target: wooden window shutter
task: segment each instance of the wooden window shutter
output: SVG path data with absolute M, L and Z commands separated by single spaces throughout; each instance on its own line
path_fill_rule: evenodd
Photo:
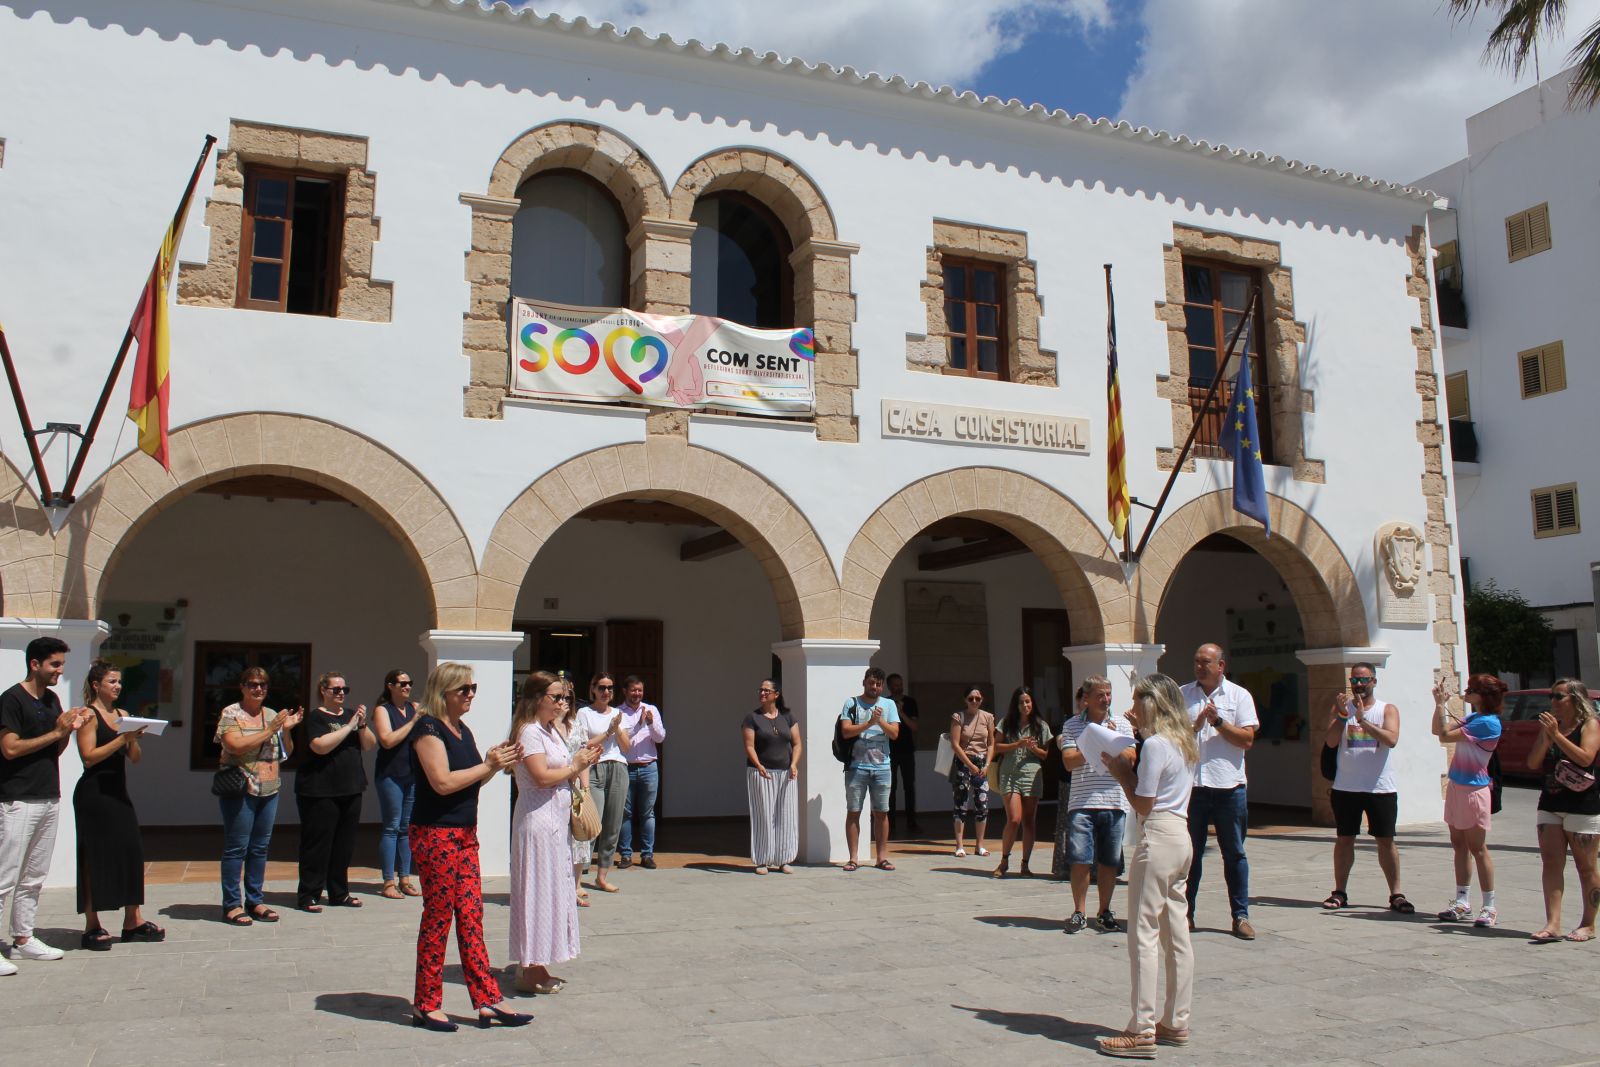
M 1518 354 L 1522 398 L 1530 398 L 1543 394 L 1543 382 L 1541 349 L 1533 349 Z
M 1547 490 L 1535 490 L 1532 495 L 1534 530 L 1536 536 L 1546 535 L 1554 531 L 1555 527 L 1553 494 Z
M 1547 204 L 1541 204 L 1527 211 L 1527 223 L 1529 247 L 1528 255 L 1551 249 L 1552 241 Z
M 1471 420 L 1470 397 L 1468 386 L 1468 372 L 1463 372 L 1447 375 L 1445 380 L 1447 415 L 1450 419 Z
M 1559 341 L 1544 347 L 1541 351 L 1541 374 L 1544 393 L 1550 393 L 1566 389 L 1564 353 L 1564 343 Z
M 1579 528 L 1576 486 L 1557 488 L 1553 493 L 1555 526 L 1558 531 L 1575 531 Z
M 1580 529 L 1580 518 L 1577 486 L 1574 482 L 1532 490 L 1531 497 L 1535 538 L 1542 538 L 1577 533 Z
M 1528 219 L 1526 215 L 1520 213 L 1506 219 L 1505 223 L 1508 254 L 1509 261 L 1516 261 L 1529 255 Z

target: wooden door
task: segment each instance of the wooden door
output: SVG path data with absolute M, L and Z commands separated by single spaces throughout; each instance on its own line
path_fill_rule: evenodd
M 624 700 L 623 679 L 634 674 L 644 682 L 645 701 L 662 709 L 663 722 L 671 722 L 671 709 L 667 707 L 664 689 L 664 623 L 660 620 L 606 620 L 605 628 L 604 668 L 612 673 L 618 688 L 616 696 L 618 704 Z M 660 758 L 658 764 L 659 784 L 655 814 L 659 820 L 663 815 L 670 771 L 670 761 L 665 754 L 666 742 L 660 746 Z

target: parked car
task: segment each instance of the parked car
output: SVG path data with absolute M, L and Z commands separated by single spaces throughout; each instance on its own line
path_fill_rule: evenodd
M 1502 737 L 1498 750 L 1502 776 L 1512 778 L 1538 778 L 1538 773 L 1527 770 L 1527 761 L 1540 732 L 1538 716 L 1551 708 L 1550 689 L 1513 690 L 1506 694 L 1502 711 Z M 1600 701 L 1600 691 L 1592 689 L 1588 693 L 1592 701 Z

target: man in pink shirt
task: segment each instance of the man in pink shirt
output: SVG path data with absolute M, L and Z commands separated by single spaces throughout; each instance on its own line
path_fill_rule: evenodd
M 632 866 L 634 827 L 636 816 L 640 824 L 641 852 L 640 867 L 654 870 L 655 809 L 659 786 L 659 744 L 664 741 L 666 734 L 660 711 L 656 706 L 644 702 L 644 683 L 638 676 L 630 675 L 622 680 L 625 703 L 620 707 L 621 726 L 631 741 L 628 751 L 628 781 L 619 845 L 620 855 L 619 868 L 625 869 Z

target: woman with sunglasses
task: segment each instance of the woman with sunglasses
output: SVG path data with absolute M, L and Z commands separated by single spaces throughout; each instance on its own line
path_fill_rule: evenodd
M 510 908 L 510 942 L 512 959 L 519 965 L 515 988 L 522 993 L 552 994 L 560 991 L 566 981 L 551 974 L 547 967 L 575 958 L 579 952 L 578 904 L 571 890 L 571 786 L 580 781 L 596 757 L 597 748 L 582 745 L 571 758 L 558 724 L 568 698 L 565 681 L 540 670 L 527 676 L 513 716 L 510 739 L 524 754 L 513 770 L 518 790 L 512 825 Z
M 618 845 L 628 787 L 627 756 L 631 749 L 631 740 L 621 724 L 621 710 L 613 706 L 616 690 L 614 678 L 610 673 L 601 672 L 592 678 L 589 689 L 590 704 L 579 712 L 579 720 L 587 737 L 600 741 L 599 757 L 590 774 L 590 794 L 601 819 L 601 829 L 594 844 L 597 867 L 595 888 L 608 893 L 619 892 L 618 888 L 607 879 Z
M 381 895 L 389 900 L 421 895 L 412 879 L 412 861 L 409 836 L 409 827 L 415 792 L 410 759 L 411 737 L 418 711 L 411 699 L 413 684 L 409 672 L 397 669 L 386 674 L 384 693 L 376 702 L 372 723 L 378 745 L 374 776 L 381 811 L 380 860 L 384 882 Z
M 1448 770 L 1444 814 L 1454 852 L 1455 895 L 1449 907 L 1438 913 L 1439 921 L 1465 921 L 1472 918 L 1469 899 L 1472 867 L 1476 863 L 1483 903 L 1473 926 L 1486 929 L 1497 924 L 1493 861 L 1485 841 L 1491 825 L 1491 778 L 1487 767 L 1500 740 L 1502 729 L 1499 714 L 1508 686 L 1493 675 L 1481 673 L 1470 677 L 1461 698 L 1471 711 L 1465 717 L 1457 717 L 1448 709 L 1448 693 L 1442 681 L 1434 687 L 1435 708 L 1431 730 L 1443 744 L 1454 744 L 1454 753 Z
M 964 845 L 965 815 L 970 812 L 974 820 L 976 856 L 985 857 L 991 853 L 983 845 L 988 815 L 988 792 L 987 769 L 993 758 L 996 738 L 995 716 L 982 707 L 983 693 L 975 685 L 967 691 L 964 710 L 952 714 L 949 737 L 954 755 L 950 773 L 953 795 L 953 811 L 956 857 L 966 857 Z
M 1540 849 L 1546 922 L 1531 938 L 1536 944 L 1556 941 L 1583 942 L 1595 940 L 1597 907 L 1600 903 L 1600 870 L 1597 866 L 1597 848 L 1600 844 L 1600 780 L 1595 763 L 1600 759 L 1600 722 L 1583 681 L 1564 677 L 1551 685 L 1551 709 L 1538 717 L 1542 730 L 1529 755 L 1528 770 L 1544 772 L 1544 782 L 1538 803 L 1536 830 Z M 1581 916 L 1578 926 L 1564 936 L 1561 931 L 1561 914 L 1564 897 L 1564 867 L 1569 852 L 1577 871 L 1581 893 Z
M 362 755 L 377 743 L 367 724 L 367 706 L 345 707 L 349 688 L 342 674 L 328 671 L 319 678 L 318 689 L 322 703 L 305 718 L 309 756 L 297 773 L 295 790 L 300 819 L 298 909 L 311 913 L 322 912 L 321 895 L 326 888 L 330 905 L 358 908 L 364 903 L 350 893 L 348 877 L 366 779 Z
M 491 967 L 484 940 L 480 858 L 477 834 L 478 793 L 483 783 L 516 765 L 523 754 L 514 742 L 502 742 L 480 756 L 473 734 L 463 719 L 471 709 L 477 690 L 470 666 L 443 661 L 428 676 L 412 741 L 413 776 L 417 788 L 410 835 L 414 860 L 421 876 L 423 905 L 418 937 L 413 1026 L 439 1032 L 455 1032 L 459 1027 L 441 1011 L 444 963 L 452 922 L 456 928 L 462 972 L 481 1027 L 527 1025 L 533 1016 L 502 1009 L 500 987 Z
M 234 926 L 250 926 L 254 921 L 277 922 L 280 916 L 262 902 L 266 864 L 281 786 L 280 765 L 293 751 L 292 730 L 303 720 L 304 708 L 277 713 L 264 705 L 270 684 L 266 670 L 250 666 L 240 676 L 240 701 L 222 709 L 213 739 L 221 748 L 220 767 L 238 769 L 245 777 L 246 789 L 244 795 L 218 796 L 225 838 L 220 869 L 223 919 Z
M 759 708 L 746 714 L 741 730 L 747 763 L 747 789 L 749 797 L 752 857 L 756 875 L 766 875 L 771 867 L 777 867 L 780 873 L 792 874 L 791 864 L 798 852 L 798 818 L 796 781 L 802 753 L 801 733 L 772 680 L 763 680 L 758 690 Z

